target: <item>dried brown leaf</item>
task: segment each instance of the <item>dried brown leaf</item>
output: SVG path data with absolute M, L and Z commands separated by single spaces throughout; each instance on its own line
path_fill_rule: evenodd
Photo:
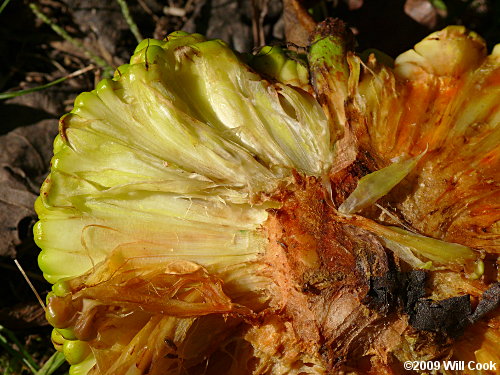
M 316 27 L 316 23 L 303 7 L 298 0 L 284 0 L 284 12 L 285 34 L 287 42 L 300 46 L 307 46 L 309 42 L 309 37 Z
M 404 10 L 406 14 L 419 23 L 431 29 L 436 28 L 439 17 L 436 8 L 432 5 L 430 1 L 426 0 L 407 0 L 404 6 Z
M 45 312 L 39 304 L 35 302 L 30 303 L 28 302 L 24 302 L 15 305 L 0 309 L 0 319 L 3 325 L 13 330 L 22 329 L 26 329 L 30 327 L 36 327 L 48 325 L 48 323 L 45 317 Z
M 35 200 L 39 193 L 38 188 L 48 172 L 48 168 L 52 152 L 52 142 L 57 130 L 57 120 L 44 120 L 34 125 L 18 128 L 0 138 L 0 256 L 14 256 L 16 247 L 32 236 L 30 232 L 30 228 L 36 217 L 33 207 Z

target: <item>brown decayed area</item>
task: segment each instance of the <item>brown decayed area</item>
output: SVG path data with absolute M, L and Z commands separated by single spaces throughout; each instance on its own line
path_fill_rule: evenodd
M 314 177 L 305 177 L 295 174 L 295 183 L 280 190 L 273 198 L 282 202 L 282 208 L 272 211 L 265 226 L 269 239 L 268 248 L 263 260 L 269 267 L 269 275 L 277 285 L 271 292 L 273 299 L 271 304 L 282 324 L 288 321 L 295 333 L 293 340 L 301 339 L 293 345 L 302 349 L 301 353 L 320 355 L 326 367 L 332 369 L 344 365 L 347 358 L 351 361 L 374 354 L 382 361 L 387 360 L 387 355 L 400 341 L 401 335 L 407 326 L 406 319 L 390 313 L 386 315 L 371 308 L 365 303 L 370 286 L 370 278 L 385 275 L 392 266 L 384 248 L 376 237 L 363 229 L 345 223 L 337 215 L 327 191 L 320 180 Z

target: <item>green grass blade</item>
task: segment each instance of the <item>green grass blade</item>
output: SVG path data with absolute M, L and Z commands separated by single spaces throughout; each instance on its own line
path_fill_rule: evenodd
M 48 18 L 43 12 L 41 12 L 37 5 L 31 2 L 29 5 L 34 14 L 45 23 L 51 27 L 54 32 L 55 32 L 64 39 L 78 48 L 90 59 L 105 70 L 105 72 L 111 75 L 114 70 L 105 60 L 86 47 L 84 46 L 82 42 L 72 37 L 61 27 Z
M 66 362 L 65 359 L 64 354 L 60 352 L 55 352 L 45 363 L 42 367 L 36 374 L 37 375 L 50 375 L 54 373 L 57 369 Z
M 4 332 L 6 336 L 0 334 L 0 345 L 14 358 L 21 362 L 34 374 L 36 374 L 39 368 L 39 367 L 31 356 L 11 331 L 7 329 L 0 325 L 0 332 Z M 12 342 L 16 345 L 18 349 L 15 349 L 12 344 Z M 8 339 L 10 339 L 11 343 Z
M 134 21 L 131 15 L 127 4 L 125 0 L 117 0 L 117 1 L 120 6 L 123 15 L 130 29 L 139 44 L 143 39 L 144 39 L 141 34 L 136 23 Z
M 8 4 L 11 1 L 9 0 L 4 0 L 4 1 L 0 7 L 0 15 L 4 9 Z
M 9 342 L 6 337 L 0 334 L 0 346 L 4 348 L 7 353 L 12 357 L 18 359 L 20 359 L 20 355 L 19 354 L 9 343 Z

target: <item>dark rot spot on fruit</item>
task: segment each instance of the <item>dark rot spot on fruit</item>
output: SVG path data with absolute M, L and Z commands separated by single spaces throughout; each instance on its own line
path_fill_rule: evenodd
M 478 320 L 482 317 L 498 308 L 500 305 L 500 282 L 497 282 L 490 287 L 482 296 L 482 298 L 475 310 L 470 319 L 472 322 L 476 322 Z
M 482 317 L 496 309 L 500 304 L 500 283 L 496 283 L 484 292 L 480 302 L 472 314 L 470 295 L 457 296 L 438 301 L 434 301 L 426 299 L 421 299 L 416 302 L 412 311 L 407 311 L 410 315 L 410 325 L 417 330 L 433 331 L 443 333 L 452 338 L 456 338 L 462 335 L 467 326 L 476 322 Z
M 425 296 L 425 284 L 427 276 L 425 271 L 421 270 L 415 270 L 408 272 L 398 272 L 393 269 L 382 276 L 370 278 L 370 289 L 364 302 L 369 306 L 375 308 L 381 313 L 386 314 L 389 312 L 394 312 L 397 308 L 401 308 L 407 313 L 411 313 L 417 301 L 421 298 Z
M 457 337 L 461 335 L 465 327 L 469 322 L 468 318 L 471 312 L 470 299 L 469 294 L 464 296 L 452 297 L 441 301 L 423 300 L 419 300 L 415 305 L 414 311 L 410 316 L 410 325 L 417 330 L 424 330 L 429 331 L 442 332 L 452 337 Z

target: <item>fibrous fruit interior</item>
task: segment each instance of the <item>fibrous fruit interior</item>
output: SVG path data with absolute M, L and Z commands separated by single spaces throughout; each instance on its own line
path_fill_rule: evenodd
M 394 71 L 376 62 L 373 56 L 366 63 L 347 51 L 342 38 L 342 24 L 322 24 L 309 52 L 309 71 L 300 59 L 291 59 L 280 49 L 268 48 L 245 61 L 219 40 L 207 40 L 199 34 L 172 33 L 165 41 L 146 40 L 138 46 L 129 65 L 119 67 L 113 79 L 103 80 L 94 91 L 79 95 L 72 112 L 60 119 L 60 134 L 55 141 L 51 170 L 35 206 L 40 219 L 35 228 L 40 267 L 54 287 L 48 298 L 47 317 L 56 329 L 52 339 L 71 364 L 72 374 L 323 374 L 350 371 L 354 373 L 397 373 L 402 361 L 454 356 L 498 360 L 498 351 L 487 349 L 499 338 L 495 266 L 498 250 L 498 167 L 500 69 L 498 48 L 488 57 L 482 39 L 459 28 L 449 28 L 431 36 L 397 59 Z M 431 303 L 424 297 L 431 297 L 444 316 L 459 316 L 447 326 L 425 315 Z M 472 311 L 486 289 L 492 298 Z M 478 328 L 485 334 L 476 340 L 470 338 Z M 469 293 L 473 305 L 460 296 Z

